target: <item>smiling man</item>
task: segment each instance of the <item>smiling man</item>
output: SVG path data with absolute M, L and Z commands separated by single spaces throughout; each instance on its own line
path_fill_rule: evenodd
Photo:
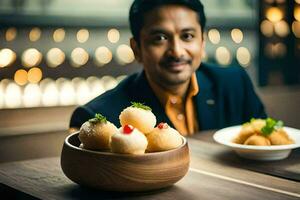
M 77 128 L 96 113 L 101 113 L 110 121 L 119 127 L 119 113 L 133 101 L 144 103 L 151 107 L 159 122 L 166 122 L 175 128 L 183 135 L 190 135 L 200 130 L 216 129 L 243 123 L 254 117 L 266 117 L 263 106 L 256 94 L 247 73 L 240 67 L 221 68 L 201 62 L 205 44 L 203 35 L 206 21 L 202 3 L 198 0 L 134 0 L 130 10 L 130 26 L 133 36 L 130 41 L 131 46 L 135 54 L 136 60 L 143 65 L 143 70 L 139 73 L 130 76 L 113 89 L 98 97 L 87 104 L 76 109 L 71 118 L 70 127 Z

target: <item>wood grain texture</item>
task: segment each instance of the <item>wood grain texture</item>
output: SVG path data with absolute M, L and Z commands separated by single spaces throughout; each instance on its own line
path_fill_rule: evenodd
M 263 199 L 266 200 L 290 200 L 299 198 L 266 190 L 244 185 L 195 172 L 189 170 L 185 177 L 172 186 L 164 189 L 146 192 L 132 192 L 128 193 L 116 192 L 107 192 L 79 186 L 78 184 L 74 183 L 65 176 L 61 170 L 59 156 L 52 158 L 47 158 L 0 164 L 0 182 L 7 186 L 23 193 L 28 194 L 39 199 L 53 199 L 57 200 L 76 199 L 84 200 L 103 199 L 130 199 L 153 200 L 204 200 L 232 200 L 236 199 L 251 200 Z M 256 174 L 252 172 L 248 172 L 244 170 L 239 170 L 240 176 L 247 177 L 255 176 Z M 256 176 L 256 179 L 262 179 L 266 182 L 272 181 L 272 177 L 268 176 Z M 296 183 L 295 182 L 279 179 L 287 185 L 287 191 L 289 191 L 289 187 Z M 203 159 L 201 165 L 205 164 L 207 160 Z
M 105 152 L 83 150 L 77 147 L 79 146 L 78 133 L 70 135 L 66 140 L 70 142 L 65 142 L 63 148 L 61 158 L 61 166 L 65 175 L 73 181 L 81 185 L 109 191 L 119 191 L 123 192 L 134 191 L 145 191 L 167 187 L 179 181 L 188 172 L 190 158 L 189 157 L 189 149 L 185 139 L 183 145 L 176 149 L 168 151 L 153 153 L 148 153 L 141 155 L 136 155 L 120 154 Z

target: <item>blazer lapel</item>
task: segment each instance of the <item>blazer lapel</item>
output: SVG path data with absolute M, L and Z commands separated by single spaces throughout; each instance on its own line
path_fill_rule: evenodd
M 213 93 L 214 89 L 213 87 L 214 87 L 211 81 L 203 71 L 203 70 L 199 69 L 196 73 L 197 77 L 197 81 L 199 86 L 199 93 L 196 95 L 195 100 L 197 112 L 199 127 L 200 130 L 214 129 L 218 125 L 217 112 L 217 102 L 215 94 Z M 201 65 L 200 68 L 202 67 Z

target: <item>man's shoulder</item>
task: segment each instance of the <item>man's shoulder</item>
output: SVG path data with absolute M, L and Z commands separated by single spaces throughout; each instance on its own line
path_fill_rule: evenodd
M 219 78 L 229 78 L 233 76 L 240 75 L 244 74 L 245 70 L 242 67 L 238 66 L 230 66 L 222 67 L 215 64 L 207 63 L 202 63 L 198 71 L 198 73 L 203 73 L 211 76 L 215 76 Z
M 208 80 L 213 84 L 229 85 L 238 83 L 247 79 L 248 79 L 248 75 L 246 71 L 241 67 L 239 66 L 235 66 L 221 67 L 217 65 L 213 64 L 203 63 L 199 68 L 197 71 L 197 77 L 202 77 Z

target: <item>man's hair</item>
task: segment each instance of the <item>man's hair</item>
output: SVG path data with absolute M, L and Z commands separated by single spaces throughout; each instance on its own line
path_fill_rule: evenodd
M 133 4 L 131 6 L 129 15 L 129 19 L 130 27 L 133 37 L 138 44 L 140 43 L 139 38 L 140 40 L 140 32 L 144 25 L 144 17 L 146 13 L 154 9 L 164 5 L 171 5 L 169 4 L 181 5 L 185 6 L 193 10 L 197 13 L 198 17 L 198 20 L 203 34 L 206 22 L 206 19 L 203 6 L 203 4 L 199 1 L 201 0 L 134 0 Z

